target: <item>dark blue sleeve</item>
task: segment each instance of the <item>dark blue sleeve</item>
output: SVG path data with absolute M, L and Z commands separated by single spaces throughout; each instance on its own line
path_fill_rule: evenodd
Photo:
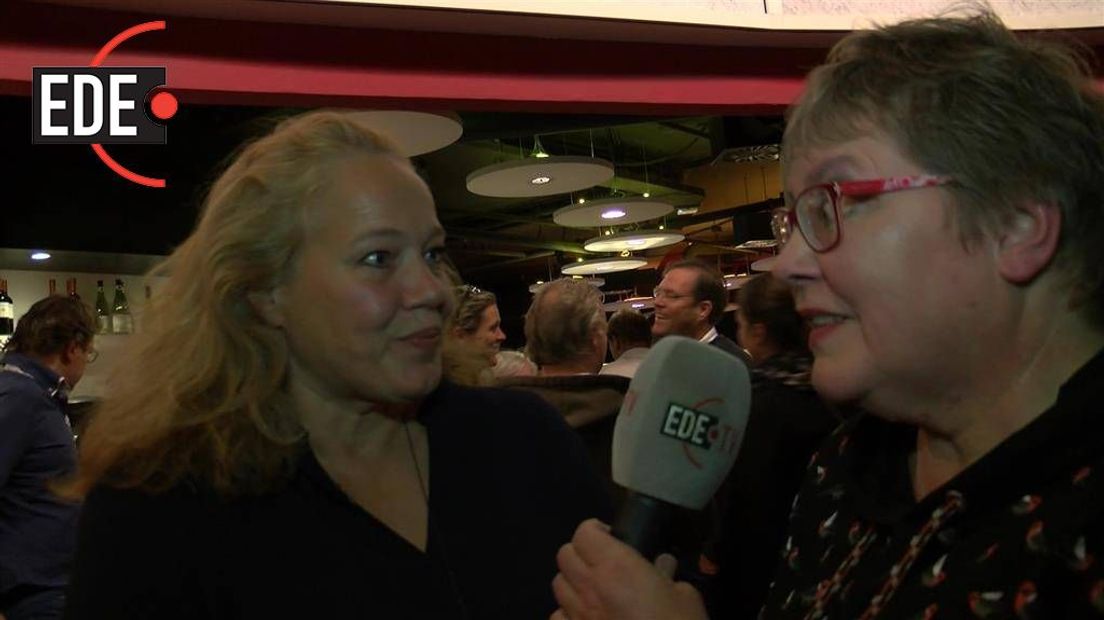
M 22 456 L 29 448 L 34 431 L 44 414 L 43 409 L 51 406 L 42 395 L 5 381 L 0 387 L 0 488 L 4 488 L 12 471 Z

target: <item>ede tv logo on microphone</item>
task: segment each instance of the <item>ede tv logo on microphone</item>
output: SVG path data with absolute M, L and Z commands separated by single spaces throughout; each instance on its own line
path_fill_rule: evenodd
M 150 187 L 165 188 L 165 180 L 144 176 L 121 165 L 108 155 L 103 144 L 166 144 L 167 128 L 148 116 L 145 111 L 147 98 L 153 116 L 164 122 L 174 116 L 178 108 L 177 99 L 170 93 L 163 90 L 150 97 L 151 92 L 166 84 L 166 67 L 102 67 L 102 63 L 119 44 L 141 33 L 165 29 L 165 21 L 153 21 L 134 26 L 115 36 L 96 55 L 87 67 L 33 67 L 32 144 L 88 144 L 105 165 L 127 180 Z

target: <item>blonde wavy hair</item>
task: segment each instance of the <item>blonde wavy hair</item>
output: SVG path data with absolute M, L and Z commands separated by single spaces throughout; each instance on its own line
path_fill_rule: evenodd
M 289 354 L 283 333 L 265 322 L 248 300 L 251 293 L 273 289 L 289 271 L 302 243 L 314 205 L 330 183 L 335 164 L 353 156 L 382 155 L 403 159 L 386 140 L 357 123 L 354 112 L 318 111 L 284 120 L 270 133 L 246 146 L 209 189 L 196 230 L 150 276 L 165 276 L 168 280 L 148 305 L 122 363 L 108 381 L 107 395 L 81 438 L 78 477 L 61 490 L 70 497 L 84 496 L 96 483 L 159 492 L 184 481 L 209 486 L 223 494 L 257 492 L 271 487 L 290 472 L 303 432 L 285 390 Z

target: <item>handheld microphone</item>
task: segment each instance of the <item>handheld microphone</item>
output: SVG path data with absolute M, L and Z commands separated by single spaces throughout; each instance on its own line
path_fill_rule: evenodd
M 717 348 L 685 337 L 667 336 L 654 345 L 635 373 L 616 421 L 612 449 L 612 472 L 614 481 L 630 491 L 612 527 L 612 534 L 651 560 L 659 550 L 665 523 L 676 506 L 700 511 L 713 496 L 733 465 L 742 441 L 750 409 L 750 381 L 746 366 L 736 357 Z

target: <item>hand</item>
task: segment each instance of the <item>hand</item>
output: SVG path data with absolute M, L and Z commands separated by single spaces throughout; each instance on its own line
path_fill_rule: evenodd
M 552 620 L 708 620 L 701 597 L 693 587 L 685 583 L 675 583 L 657 567 L 650 564 L 634 550 L 609 535 L 607 526 L 592 518 L 579 525 L 571 542 L 562 547 L 556 557 L 560 572 L 553 581 L 553 591 L 561 608 L 551 616 Z

